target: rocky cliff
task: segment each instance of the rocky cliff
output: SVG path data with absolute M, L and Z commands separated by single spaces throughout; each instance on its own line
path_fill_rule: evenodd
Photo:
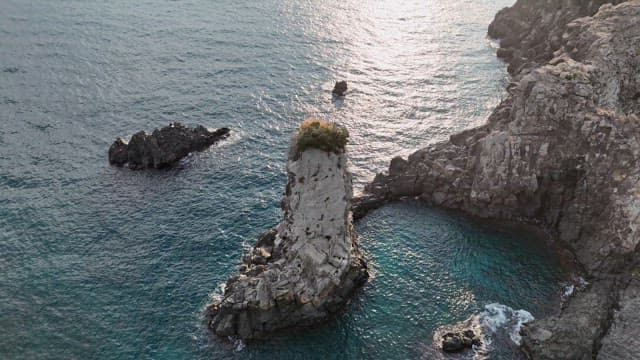
M 526 221 L 544 227 L 560 242 L 568 247 L 589 276 L 590 286 L 570 299 L 560 314 L 532 323 L 523 330 L 523 349 L 531 359 L 640 359 L 639 336 L 640 328 L 635 321 L 640 310 L 640 303 L 637 299 L 639 271 L 637 249 L 640 238 L 638 231 L 640 211 L 640 118 L 640 0 L 633 0 L 615 6 L 583 1 L 518 1 L 514 7 L 500 11 L 489 32 L 503 38 L 503 49 L 511 49 L 511 72 L 517 75 L 508 88 L 508 95 L 490 116 L 486 125 L 451 136 L 450 140 L 415 152 L 406 159 L 393 158 L 387 174 L 379 174 L 369 186 L 361 204 L 366 208 L 405 196 L 417 196 L 434 205 L 463 211 L 480 217 Z M 594 13 L 593 17 L 575 18 Z
M 544 64 L 554 57 L 554 53 L 563 46 L 562 37 L 568 23 L 579 18 L 594 15 L 604 3 L 618 4 L 626 0 L 617 0 L 519 0 L 512 6 L 499 11 L 489 28 L 489 36 L 500 40 L 500 48 L 497 55 L 509 63 L 508 72 L 514 76 Z
M 311 146 L 301 151 L 298 147 L 299 139 L 295 137 L 292 141 L 287 167 L 289 177 L 282 205 L 284 218 L 277 228 L 261 236 L 251 251 L 244 258 L 240 273 L 228 280 L 223 299 L 208 306 L 207 313 L 209 326 L 216 335 L 252 339 L 262 337 L 276 330 L 297 326 L 315 325 L 340 311 L 353 292 L 368 279 L 366 264 L 360 253 L 352 222 L 351 205 L 352 189 L 351 176 L 347 169 L 347 157 L 345 149 L 337 152 L 324 150 Z

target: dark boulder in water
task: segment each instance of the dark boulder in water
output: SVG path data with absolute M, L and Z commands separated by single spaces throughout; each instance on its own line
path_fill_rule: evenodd
M 347 90 L 348 86 L 346 81 L 337 81 L 335 85 L 333 91 L 332 89 L 332 93 L 338 96 L 344 96 Z
M 448 352 L 459 352 L 464 350 L 468 348 L 472 348 L 474 344 L 475 345 L 480 345 L 480 337 L 472 330 L 468 329 L 463 331 L 457 332 L 449 332 L 442 336 L 442 347 L 443 351 Z
M 160 168 L 171 166 L 193 151 L 202 151 L 218 141 L 227 137 L 230 131 L 228 128 L 221 128 L 212 132 L 203 127 L 189 128 L 179 123 L 173 123 L 163 128 L 154 130 L 151 135 L 141 131 L 133 135 L 129 143 L 119 138 L 109 147 L 109 164 L 120 166 L 127 165 L 131 169 Z

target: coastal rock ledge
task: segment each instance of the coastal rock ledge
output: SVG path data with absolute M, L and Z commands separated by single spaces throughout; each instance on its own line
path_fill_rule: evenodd
M 594 7 L 599 1 L 518 1 L 513 8 L 500 12 L 491 28 L 492 35 L 505 38 L 502 49 L 510 49 L 507 58 L 512 64 L 513 81 L 508 88 L 508 95 L 489 117 L 487 124 L 452 136 L 450 140 L 421 149 L 405 159 L 398 157 L 391 161 L 388 173 L 379 174 L 369 186 L 358 208 L 367 210 L 384 202 L 417 195 L 432 205 L 459 210 L 484 218 L 518 220 L 536 224 L 549 232 L 555 240 L 567 247 L 584 270 L 590 285 L 573 295 L 558 314 L 529 323 L 522 329 L 522 348 L 530 359 L 640 359 L 640 257 L 638 253 L 640 246 L 640 109 L 640 0 Z M 548 48 L 530 47 L 545 44 L 546 39 L 553 39 Z M 542 26 L 532 31 L 528 19 Z M 573 18 L 586 13 L 594 16 Z
M 299 135 L 292 140 L 287 163 L 288 181 L 281 205 L 284 212 L 284 219 L 275 229 L 262 235 L 249 253 L 244 258 L 239 274 L 229 279 L 222 299 L 209 305 L 206 311 L 208 326 L 217 335 L 248 339 L 261 338 L 276 330 L 292 327 L 316 325 L 341 310 L 353 292 L 366 282 L 368 275 L 366 264 L 360 252 L 352 222 L 351 206 L 352 188 L 351 176 L 347 169 L 347 157 L 344 148 L 337 152 L 313 147 L 298 149 Z

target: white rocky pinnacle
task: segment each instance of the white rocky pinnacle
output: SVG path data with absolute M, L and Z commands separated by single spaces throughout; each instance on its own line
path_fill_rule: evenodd
M 295 137 L 292 143 L 287 166 L 289 176 L 286 193 L 281 202 L 285 217 L 275 230 L 262 235 L 249 254 L 245 258 L 240 274 L 229 279 L 223 299 L 207 307 L 209 325 L 213 332 L 221 336 L 231 336 L 247 339 L 262 337 L 273 331 L 294 326 L 307 326 L 321 322 L 340 310 L 355 290 L 367 280 L 366 264 L 360 253 L 352 223 L 351 205 L 352 189 L 351 176 L 347 169 L 347 158 L 345 150 L 338 153 L 311 148 L 298 152 Z

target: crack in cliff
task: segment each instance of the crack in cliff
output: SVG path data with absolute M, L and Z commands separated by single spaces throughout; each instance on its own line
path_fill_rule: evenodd
M 610 303 L 607 309 L 605 318 L 599 326 L 600 332 L 597 334 L 593 343 L 592 355 L 592 359 L 596 360 L 599 353 L 602 347 L 602 342 L 605 337 L 609 332 L 613 324 L 615 311 L 620 308 L 619 299 L 620 301 L 620 294 L 623 290 L 618 287 L 616 282 Z

